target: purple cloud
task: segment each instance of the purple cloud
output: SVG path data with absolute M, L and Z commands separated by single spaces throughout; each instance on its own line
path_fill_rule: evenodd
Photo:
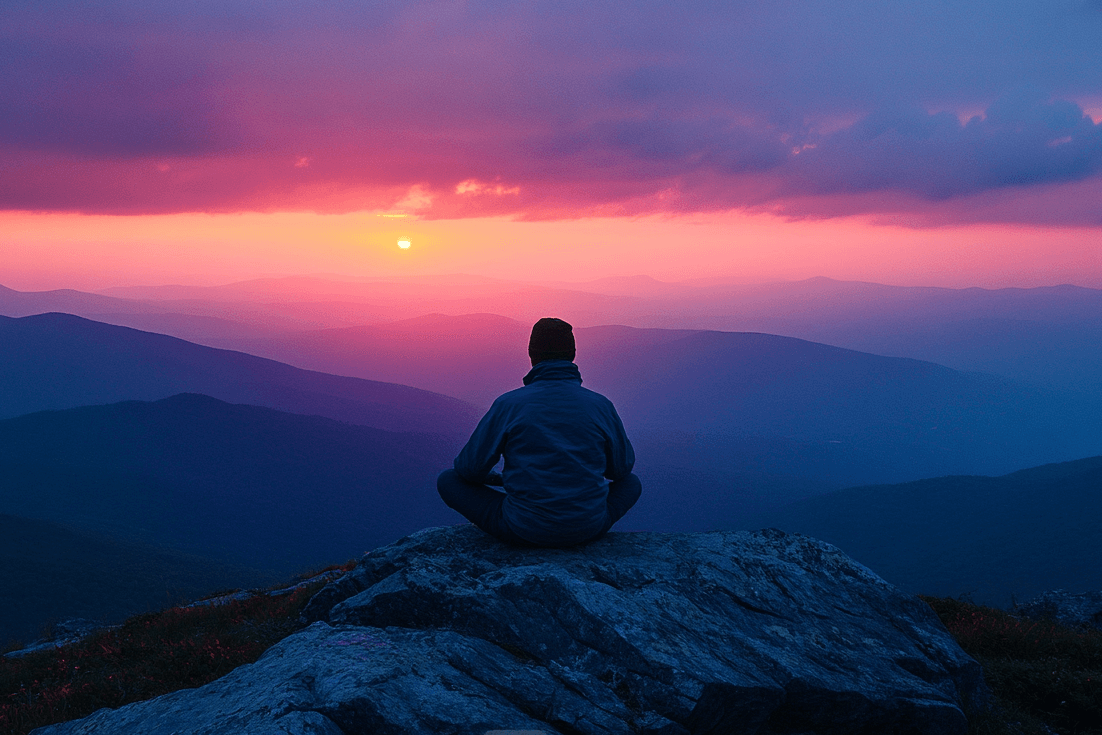
M 992 192 L 1025 191 L 1097 179 L 1102 173 L 1102 130 L 1075 101 L 1102 94 L 1097 38 L 1102 37 L 1102 7 L 1094 0 L 882 4 L 870 0 L 598 3 L 573 0 L 519 4 L 435 0 L 253 4 L 223 3 L 14 3 L 0 13 L 0 207 L 117 212 L 312 209 L 330 211 L 394 206 L 418 192 L 425 217 L 509 214 L 525 217 L 757 208 L 800 216 L 923 207 L 965 217 L 963 203 Z M 1086 204 L 1063 215 L 1068 222 L 1093 222 L 1093 208 Z
M 886 190 L 906 191 L 927 199 L 940 200 L 1005 187 L 1080 180 L 1102 171 L 1102 124 L 1095 124 L 1077 104 L 1061 100 L 1048 102 L 1038 95 L 1017 95 L 997 100 L 982 117 L 976 116 L 962 124 L 953 113 L 930 114 L 920 110 L 878 111 L 841 130 L 822 137 L 813 147 L 793 156 L 787 164 L 786 190 L 796 193 L 826 194 Z

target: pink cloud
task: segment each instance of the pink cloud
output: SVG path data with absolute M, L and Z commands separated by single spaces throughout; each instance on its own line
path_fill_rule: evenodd
M 987 3 L 973 0 L 943 16 L 907 16 L 874 2 L 800 14 L 784 3 L 637 5 L 628 11 L 591 3 L 500 5 L 431 1 L 313 6 L 273 3 L 261 9 L 233 2 L 184 7 L 117 3 L 96 10 L 76 2 L 23 7 L 0 24 L 0 208 L 118 213 L 403 209 L 429 219 L 505 215 L 526 219 L 747 210 L 809 218 L 858 213 L 900 214 L 930 221 L 1016 221 L 1094 225 L 1099 215 L 1077 192 L 1092 190 L 1102 175 L 1102 128 L 1069 99 L 1102 86 L 1102 71 L 1076 62 L 1094 54 L 1102 13 L 1085 13 L 1072 24 L 1022 5 L 991 16 Z M 962 121 L 952 112 L 930 114 L 933 109 L 983 109 L 986 115 Z M 1007 38 L 1036 33 L 1038 44 L 1007 48 Z M 924 27 L 939 53 L 914 43 Z M 1038 42 L 1060 31 L 1059 50 Z

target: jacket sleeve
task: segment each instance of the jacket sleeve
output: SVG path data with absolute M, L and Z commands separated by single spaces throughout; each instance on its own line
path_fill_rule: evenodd
M 605 477 L 614 481 L 621 480 L 631 473 L 635 462 L 635 454 L 622 423 L 614 407 L 609 402 L 609 437 L 606 449 L 607 455 L 607 461 Z
M 468 441 L 455 460 L 453 466 L 456 472 L 465 480 L 475 483 L 485 483 L 491 471 L 500 459 L 504 446 L 506 435 L 507 418 L 505 408 L 496 400 L 488 412 L 484 415 Z

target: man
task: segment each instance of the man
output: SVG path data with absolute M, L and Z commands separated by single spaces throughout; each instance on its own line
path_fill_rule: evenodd
M 486 532 L 506 542 L 523 546 L 563 547 L 599 539 L 638 501 L 642 484 L 632 472 L 635 454 L 611 401 L 581 386 L 581 375 L 573 361 L 576 353 L 571 324 L 556 318 L 542 318 L 534 325 L 528 347 L 533 369 L 522 379 L 525 386 L 498 397 L 454 462 L 454 469 L 442 472 L 438 479 L 438 490 L 444 502 Z M 505 462 L 502 475 L 492 471 L 503 454 Z M 504 493 L 492 489 L 489 485 L 503 485 Z

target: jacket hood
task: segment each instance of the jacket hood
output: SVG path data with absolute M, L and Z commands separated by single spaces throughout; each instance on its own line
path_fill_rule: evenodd
M 579 369 L 576 364 L 568 360 L 545 360 L 534 366 L 523 378 L 523 384 L 527 386 L 533 382 L 541 380 L 573 380 L 580 384 L 582 380 Z

